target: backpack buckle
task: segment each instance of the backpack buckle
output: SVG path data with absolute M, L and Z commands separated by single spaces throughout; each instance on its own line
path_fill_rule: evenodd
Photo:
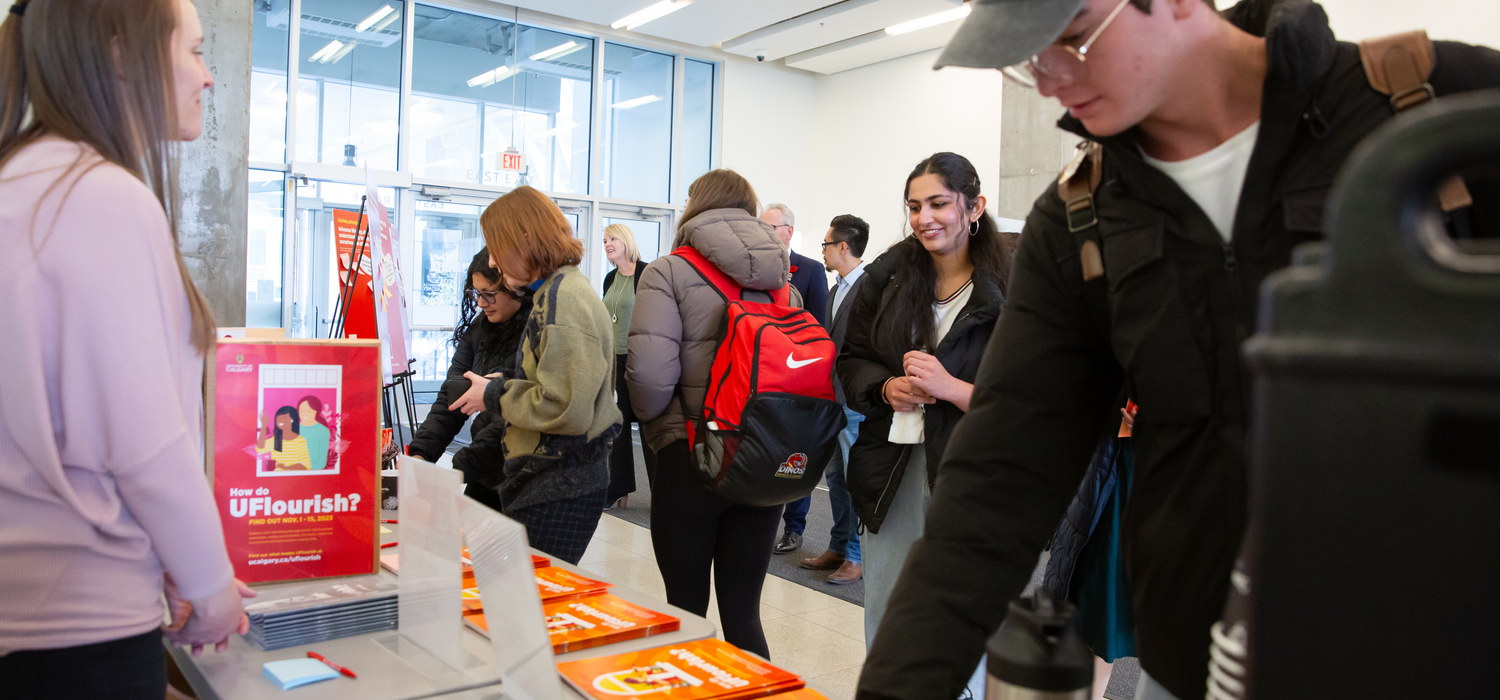
M 1076 233 L 1097 225 L 1098 219 L 1093 196 L 1088 192 L 1079 197 L 1066 202 L 1066 214 L 1070 233 Z M 1087 220 L 1081 218 L 1086 212 Z
M 1400 112 L 1436 99 L 1435 91 L 1430 83 L 1425 82 L 1420 85 L 1391 95 L 1389 101 L 1395 111 Z

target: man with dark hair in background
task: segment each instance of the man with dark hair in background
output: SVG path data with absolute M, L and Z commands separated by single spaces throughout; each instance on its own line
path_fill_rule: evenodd
M 862 563 L 858 530 L 859 519 L 853 507 L 846 480 L 846 472 L 849 450 L 858 436 L 859 425 L 864 419 L 863 415 L 848 408 L 842 385 L 835 376 L 834 385 L 837 399 L 844 408 L 848 423 L 839 436 L 839 447 L 825 473 L 833 519 L 828 550 L 816 557 L 801 560 L 800 566 L 813 570 L 835 570 L 826 581 L 832 585 L 846 585 L 862 579 Z M 869 224 L 854 215 L 840 215 L 832 220 L 822 246 L 824 269 L 839 275 L 830 291 L 824 324 L 837 348 L 842 348 L 848 325 L 848 313 L 863 277 L 865 264 L 861 259 L 869 240 Z
M 1336 41 L 1322 7 L 1308 0 L 1244 0 L 1220 16 L 1207 0 L 973 0 L 971 12 L 936 64 L 993 68 L 1059 102 L 1069 111 L 1058 126 L 1088 140 L 1058 186 L 1042 192 L 1026 222 L 1002 315 L 977 378 L 971 408 L 949 441 L 923 535 L 911 551 L 864 667 L 858 698 L 956 698 L 1009 605 L 1027 583 L 1040 551 L 1064 514 L 1101 435 L 1117 427 L 1123 389 L 1140 407 L 1133 428 L 1137 460 L 1121 534 L 1143 672 L 1137 700 L 1203 697 L 1209 669 L 1210 629 L 1223 613 L 1247 512 L 1246 443 L 1250 378 L 1240 364 L 1240 345 L 1256 326 L 1256 290 L 1268 274 L 1289 264 L 1294 246 L 1321 238 L 1325 198 L 1338 171 L 1360 140 L 1393 116 L 1396 103 L 1368 77 L 1357 46 Z M 1435 67 L 1423 89 L 1439 96 L 1500 85 L 1500 52 L 1455 43 L 1434 41 Z M 1471 181 L 1477 210 L 1497 199 Z
M 786 204 L 772 203 L 767 205 L 759 218 L 773 227 L 783 245 L 787 247 L 791 260 L 791 284 L 802 295 L 803 307 L 809 311 L 820 324 L 826 325 L 826 276 L 816 261 L 791 250 L 791 243 L 793 239 L 795 216 Z M 812 500 L 809 496 L 785 505 L 783 516 L 784 527 L 782 536 L 772 550 L 778 555 L 794 552 L 801 548 L 806 525 L 806 516 Z

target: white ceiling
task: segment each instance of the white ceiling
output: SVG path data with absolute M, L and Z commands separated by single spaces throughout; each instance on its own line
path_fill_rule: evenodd
M 724 42 L 723 51 L 749 57 L 764 56 L 765 60 L 776 60 L 912 20 L 953 9 L 960 4 L 960 0 L 847 0 L 813 12 L 779 22 Z
M 887 35 L 883 29 L 808 51 L 786 57 L 785 61 L 788 66 L 819 73 L 830 74 L 946 46 L 962 23 L 954 21 L 899 35 Z
M 705 47 L 720 46 L 727 52 L 748 57 L 763 56 L 768 62 L 785 58 L 788 66 L 824 73 L 832 73 L 943 46 L 960 25 L 957 21 L 901 35 L 885 35 L 884 28 L 956 8 L 963 0 L 713 0 L 677 0 L 686 6 L 633 30 L 639 34 Z M 659 0 L 504 0 L 518 7 L 606 26 L 655 3 Z

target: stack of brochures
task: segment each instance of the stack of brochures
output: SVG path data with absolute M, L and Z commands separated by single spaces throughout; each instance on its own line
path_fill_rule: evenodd
M 372 632 L 396 629 L 398 622 L 397 602 L 398 584 L 395 580 L 376 580 L 357 581 L 323 580 L 262 590 L 260 596 L 244 607 L 251 623 L 247 638 L 265 651 Z
M 561 663 L 557 665 L 559 672 L 571 686 L 586 696 L 606 700 L 627 696 L 649 695 L 660 700 L 735 700 L 776 694 L 803 688 L 805 683 L 796 675 L 774 666 L 721 640 L 710 638 L 641 651 Z
M 544 603 L 543 608 L 554 653 L 559 654 L 675 631 L 680 628 L 680 619 L 629 602 L 608 593 L 579 599 L 568 599 Z M 464 619 L 466 625 L 485 636 L 489 637 L 489 628 L 477 595 L 472 603 L 466 595 Z

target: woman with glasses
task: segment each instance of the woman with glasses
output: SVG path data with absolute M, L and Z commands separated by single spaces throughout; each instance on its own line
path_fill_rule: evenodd
M 450 407 L 471 385 L 465 374 L 470 372 L 494 378 L 514 376 L 516 354 L 531 305 L 530 295 L 514 295 L 502 284 L 499 272 L 490 266 L 488 252 L 482 249 L 473 257 L 464 281 L 459 317 L 451 340 L 454 350 L 452 361 L 436 401 L 410 444 L 410 455 L 435 463 L 466 424 L 470 413 Z M 503 478 L 504 458 L 501 445 L 504 434 L 504 422 L 489 412 L 478 412 L 470 428 L 470 442 L 453 456 L 454 467 L 464 472 L 467 495 L 496 510 L 500 510 L 500 499 L 496 490 Z
M 622 433 L 615 443 L 610 458 L 611 475 L 608 502 L 619 508 L 627 507 L 628 495 L 636 489 L 634 454 L 631 424 L 639 424 L 631 407 L 629 390 L 625 378 L 628 355 L 628 336 L 635 299 L 643 267 L 638 248 L 631 229 L 622 223 L 608 225 L 604 232 L 604 243 L 607 260 L 616 267 L 605 276 L 603 301 L 610 314 L 614 330 L 616 404 L 623 416 Z M 641 446 L 649 480 L 654 477 L 656 454 L 643 442 Z

